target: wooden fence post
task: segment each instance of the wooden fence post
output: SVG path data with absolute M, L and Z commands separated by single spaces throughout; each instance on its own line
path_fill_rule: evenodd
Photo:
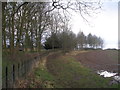
M 20 64 L 20 72 L 19 73 L 21 78 L 22 76 L 22 61 Z
M 8 67 L 6 66 L 5 76 L 6 80 L 5 78 L 5 85 L 6 83 L 5 87 L 8 88 Z
M 20 64 L 18 62 L 18 79 L 19 77 L 19 76 Z
M 23 66 L 23 61 L 21 64 L 21 76 L 23 77 L 24 72 L 23 69 L 24 69 Z
M 15 81 L 15 65 L 13 63 L 12 73 L 12 75 L 13 85 Z
M 32 60 L 28 60 L 21 62 L 20 62 L 17 64 L 10 65 L 10 70 L 8 66 L 6 66 L 4 71 L 5 75 L 4 79 L 3 77 L 4 82 L 4 86 L 2 87 L 9 88 L 14 88 L 15 83 L 17 79 L 21 77 L 25 77 L 26 79 L 26 75 L 32 70 L 30 69 L 34 69 L 33 68 L 36 64 L 38 62 L 39 58 L 36 57 Z M 11 71 L 8 71 L 9 70 Z
M 27 69 L 27 61 L 24 61 L 24 67 L 25 77 L 26 79 Z

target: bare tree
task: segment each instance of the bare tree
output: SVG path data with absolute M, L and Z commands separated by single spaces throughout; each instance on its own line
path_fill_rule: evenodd
M 83 0 L 66 0 L 68 1 L 62 0 L 52 0 L 51 4 L 50 4 L 48 12 L 47 10 L 46 13 L 53 11 L 55 11 L 62 12 L 65 17 L 67 17 L 72 14 L 69 12 L 72 11 L 80 14 L 80 15 L 84 20 L 88 22 L 89 21 L 85 18 L 86 14 L 88 16 L 92 16 L 93 13 L 98 13 L 98 10 L 101 8 L 102 4 L 100 1 L 101 0 L 94 2 L 96 1 L 87 1 L 87 2 Z
M 3 40 L 2 40 L 4 48 L 9 44 L 12 51 L 17 47 L 25 47 L 26 49 L 29 48 L 32 50 L 35 46 L 37 49 L 37 51 L 40 51 L 41 47 L 41 41 L 44 31 L 49 30 L 51 29 L 54 33 L 57 31 L 68 31 L 70 30 L 68 24 L 69 26 L 68 20 L 69 20 L 68 16 L 69 16 L 71 11 L 78 12 L 79 12 L 81 16 L 85 19 L 84 15 L 89 15 L 90 17 L 90 14 L 100 8 L 101 3 L 99 2 L 88 2 L 76 0 L 75 1 L 67 0 L 69 1 L 57 0 L 51 0 L 53 1 L 49 3 L 47 2 L 38 2 L 40 3 L 32 2 L 11 2 L 3 3 L 3 23 L 2 27 L 3 31 Z M 56 17 L 51 17 L 51 16 L 55 16 Z M 55 15 L 56 13 L 57 17 Z
M 79 48 L 83 49 L 83 46 L 85 46 L 85 37 L 84 33 L 80 31 L 77 35 L 77 41 Z

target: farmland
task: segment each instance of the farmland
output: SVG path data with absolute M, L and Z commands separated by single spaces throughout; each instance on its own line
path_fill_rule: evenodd
M 119 85 L 115 84 L 110 85 L 110 80 L 111 82 L 112 78 L 104 78 L 100 76 L 95 73 L 96 70 L 109 70 L 107 71 L 117 70 L 117 66 L 114 66 L 113 68 L 112 64 L 117 64 L 117 51 L 105 50 L 106 51 L 98 50 L 96 51 L 72 51 L 65 54 L 63 54 L 60 52 L 54 52 L 50 53 L 47 57 L 45 57 L 41 60 L 40 61 L 39 65 L 34 70 L 27 79 L 19 81 L 19 82 L 17 85 L 17 87 L 26 88 L 117 88 L 118 86 Z M 109 67 L 104 67 L 105 65 L 106 63 L 108 66 Z M 95 54 L 98 54 L 98 59 L 97 57 Z M 101 60 L 105 58 L 107 59 L 103 60 Z M 87 59 L 84 58 L 86 57 Z M 93 59 L 94 57 L 94 61 Z M 92 55 L 89 55 L 90 54 Z M 112 60 L 113 59 L 115 60 Z M 97 60 L 99 61 L 96 61 Z M 101 65 L 102 64 L 104 65 Z M 111 65 L 108 65 L 109 64 Z

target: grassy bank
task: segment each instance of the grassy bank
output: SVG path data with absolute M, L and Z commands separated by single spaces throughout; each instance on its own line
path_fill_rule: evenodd
M 91 70 L 81 65 L 81 63 L 76 60 L 73 56 L 69 55 L 60 55 L 60 53 L 58 54 L 56 54 L 48 56 L 47 59 L 42 60 L 40 63 L 39 67 L 35 69 L 35 70 L 32 77 L 34 76 L 34 79 L 32 81 L 28 79 L 29 83 L 28 85 L 27 83 L 27 87 L 31 87 L 34 88 L 38 87 L 45 88 L 113 88 L 113 87 L 117 88 L 119 86 L 115 85 L 109 85 L 111 78 L 104 78 L 98 75 Z

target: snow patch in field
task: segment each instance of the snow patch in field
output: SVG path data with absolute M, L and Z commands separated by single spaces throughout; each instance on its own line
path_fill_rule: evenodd
M 117 73 L 110 72 L 102 70 L 101 70 L 97 72 L 99 75 L 106 77 L 111 77 L 116 75 Z
M 97 74 L 99 74 L 101 76 L 106 77 L 104 78 L 109 77 L 113 77 L 114 80 L 118 82 L 120 82 L 120 76 L 118 76 L 118 73 L 110 72 L 102 70 L 98 71 L 97 70 Z

